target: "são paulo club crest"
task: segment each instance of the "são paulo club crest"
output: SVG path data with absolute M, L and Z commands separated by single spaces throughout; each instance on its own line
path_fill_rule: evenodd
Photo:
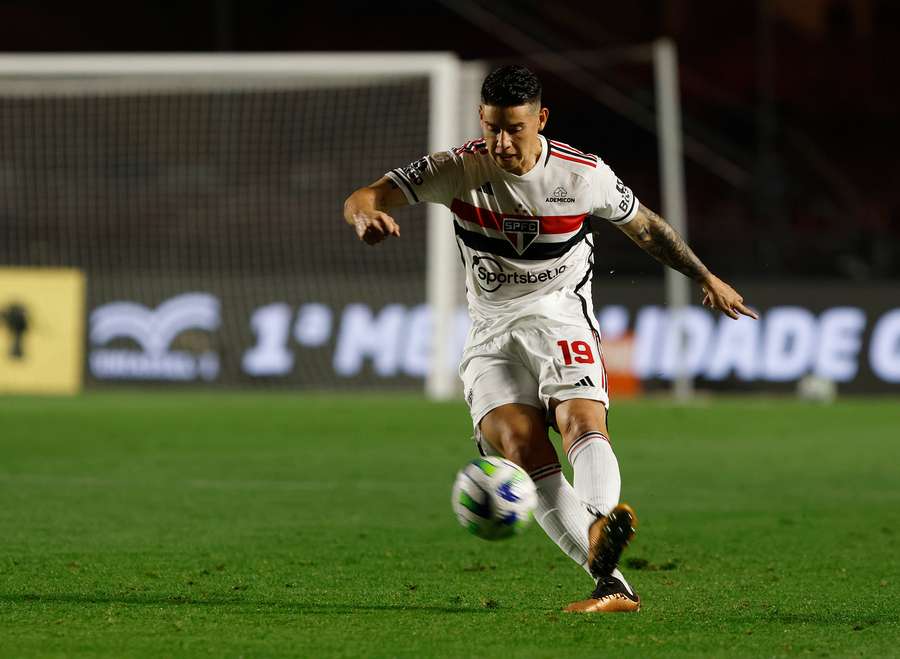
M 532 244 L 540 232 L 540 224 L 539 220 L 533 219 L 511 218 L 504 218 L 502 227 L 504 234 L 519 255 L 520 255 Z

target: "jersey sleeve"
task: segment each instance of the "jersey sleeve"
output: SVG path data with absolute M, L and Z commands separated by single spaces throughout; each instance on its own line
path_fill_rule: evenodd
M 441 151 L 421 158 L 404 167 L 393 169 L 384 175 L 391 180 L 402 190 L 409 204 L 415 204 L 421 202 L 430 202 L 442 204 L 449 207 L 461 183 L 463 176 L 463 162 L 461 156 L 451 151 Z
M 639 206 L 638 202 L 631 189 L 622 182 L 608 165 L 603 161 L 599 162 L 592 179 L 592 214 L 608 220 L 614 224 L 621 225 L 630 222 L 635 216 Z

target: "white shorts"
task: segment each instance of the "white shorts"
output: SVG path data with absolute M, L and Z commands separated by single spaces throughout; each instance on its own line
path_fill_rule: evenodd
M 561 401 L 577 398 L 596 400 L 609 407 L 608 384 L 597 333 L 585 326 L 561 325 L 543 321 L 539 323 L 521 323 L 508 332 L 480 342 L 477 335 L 472 335 L 463 353 L 459 371 L 464 387 L 464 393 L 476 431 L 482 418 L 494 408 L 510 403 L 528 404 L 549 413 L 550 399 Z

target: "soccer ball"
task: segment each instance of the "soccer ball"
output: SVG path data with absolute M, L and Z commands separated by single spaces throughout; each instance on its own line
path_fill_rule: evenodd
M 499 457 L 491 456 L 473 460 L 458 472 L 452 493 L 452 506 L 460 524 L 476 536 L 488 540 L 496 540 L 508 538 L 520 533 L 529 525 L 537 500 L 535 485 L 527 473 L 514 463 Z

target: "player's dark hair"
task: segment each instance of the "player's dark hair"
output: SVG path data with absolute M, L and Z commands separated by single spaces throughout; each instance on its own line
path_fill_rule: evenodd
M 540 104 L 542 89 L 540 81 L 532 71 L 522 65 L 506 65 L 492 71 L 484 80 L 481 91 L 481 99 L 483 104 L 499 107 L 512 107 L 534 103 Z

